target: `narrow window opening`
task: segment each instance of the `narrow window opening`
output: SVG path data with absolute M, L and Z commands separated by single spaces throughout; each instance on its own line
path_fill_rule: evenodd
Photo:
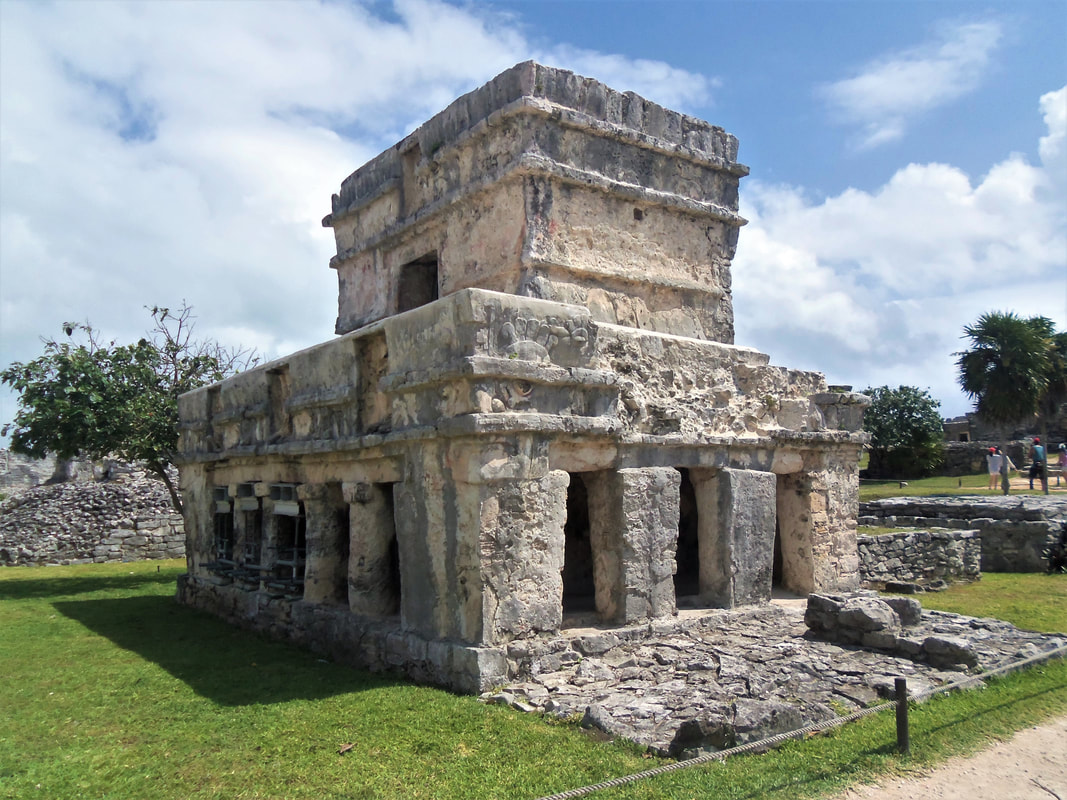
M 397 299 L 397 309 L 398 313 L 416 308 L 438 299 L 438 259 L 436 251 L 401 266 L 399 277 Z
M 572 473 L 567 493 L 567 514 L 564 529 L 564 562 L 562 574 L 563 588 L 562 602 L 564 615 L 596 611 L 596 604 L 588 497 L 587 487 L 580 474 Z
M 402 591 L 399 546 L 396 532 L 395 515 L 394 488 L 393 484 L 386 484 L 381 487 L 386 509 L 385 518 L 392 522 L 391 529 L 385 532 L 388 539 L 386 556 L 387 560 L 386 579 L 386 585 L 383 593 L 385 602 L 384 606 L 386 615 L 396 615 L 400 614 Z
M 238 485 L 235 506 L 235 518 L 238 523 L 236 548 L 237 552 L 238 567 L 234 573 L 235 582 L 243 589 L 253 591 L 259 589 L 262 575 L 263 523 L 260 499 L 255 494 L 254 485 L 250 483 Z
M 262 511 L 258 506 L 254 510 L 244 511 L 245 540 L 243 546 L 242 558 L 243 566 L 247 569 L 260 569 L 262 565 L 262 534 L 263 530 Z
M 638 208 L 634 208 L 633 213 L 633 219 L 636 221 L 642 221 L 644 218 L 644 211 Z
M 783 560 L 781 534 L 779 522 L 776 517 L 772 561 L 772 589 L 781 588 L 783 584 Z
M 215 487 L 213 494 L 215 512 L 213 517 L 214 537 L 214 562 L 209 566 L 213 571 L 223 574 L 231 573 L 235 564 L 234 555 L 235 544 L 234 515 L 226 487 Z
M 268 587 L 291 599 L 302 597 L 307 553 L 306 534 L 306 520 L 304 504 L 296 499 L 296 485 L 282 484 L 272 486 L 270 494 L 273 501 L 274 523 L 274 557 Z
M 679 525 L 674 582 L 677 603 L 680 607 L 685 606 L 692 607 L 698 605 L 700 593 L 700 576 L 698 507 L 695 490 L 688 469 L 680 467 Z
M 336 523 L 338 536 L 337 545 L 337 556 L 339 562 L 333 574 L 334 576 L 333 597 L 335 602 L 347 604 L 348 600 L 348 583 L 350 548 L 351 511 L 350 506 L 342 501 L 336 508 Z M 341 488 L 338 486 L 338 494 Z

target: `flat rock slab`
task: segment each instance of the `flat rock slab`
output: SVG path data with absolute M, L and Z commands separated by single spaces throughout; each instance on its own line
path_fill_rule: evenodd
M 579 632 L 572 638 L 513 643 L 508 651 L 513 673 L 523 676 L 500 692 L 483 694 L 484 700 L 563 717 L 581 717 L 585 725 L 638 743 L 659 754 L 682 758 L 755 740 L 848 713 L 891 696 L 896 677 L 908 678 L 909 695 L 960 679 L 967 673 L 942 669 L 896 654 L 820 640 L 804 623 L 802 608 L 775 605 L 752 610 L 716 612 L 659 626 Z M 917 625 L 907 628 L 908 636 L 921 640 L 931 637 L 968 644 L 979 672 L 1067 644 L 1067 635 L 1052 635 L 1023 631 L 1003 622 L 924 610 Z

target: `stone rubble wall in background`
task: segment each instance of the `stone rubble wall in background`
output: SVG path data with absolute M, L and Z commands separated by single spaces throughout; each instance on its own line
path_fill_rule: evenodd
M 894 528 L 936 528 L 978 532 L 981 542 L 981 572 L 1044 572 L 1048 567 L 1043 552 L 1058 541 L 1061 528 L 1067 521 L 1067 502 L 1060 498 L 1026 495 L 1009 496 L 911 497 L 888 498 L 860 504 L 859 525 Z
M 968 442 L 947 442 L 944 449 L 944 461 L 938 474 L 949 476 L 962 476 L 988 472 L 986 458 L 990 447 L 1002 447 L 1018 468 L 1029 462 L 1029 441 L 1011 441 L 1006 444 L 1002 441 L 970 441 Z
M 183 518 L 173 510 L 168 492 L 162 482 L 134 469 L 114 480 L 101 482 L 75 482 L 32 487 L 0 503 L 0 562 L 1 566 L 116 562 L 185 557 L 185 540 Z
M 894 581 L 927 585 L 936 581 L 972 581 L 981 577 L 982 538 L 977 530 L 964 530 L 931 529 L 927 530 L 912 530 L 874 535 L 859 535 L 858 540 L 861 578 L 864 583 L 870 584 Z

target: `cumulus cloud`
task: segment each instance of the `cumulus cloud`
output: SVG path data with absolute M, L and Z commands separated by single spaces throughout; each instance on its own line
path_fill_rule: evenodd
M 927 376 L 917 383 L 939 391 L 952 413 L 962 413 L 965 405 L 956 387 L 951 354 L 962 346 L 957 337 L 962 327 L 989 309 L 1012 309 L 1024 315 L 1042 314 L 1056 318 L 1061 329 L 1067 325 L 1064 308 L 1067 214 L 1056 182 L 1062 182 L 1063 116 L 1055 106 L 1066 95 L 1063 89 L 1040 98 L 1049 133 L 1040 143 L 1041 164 L 1033 166 L 1022 155 L 1010 155 L 974 182 L 961 169 L 945 164 L 911 164 L 897 171 L 885 185 L 872 192 L 851 189 L 820 201 L 810 200 L 801 189 L 753 182 L 743 185 L 742 212 L 752 220 L 741 239 L 733 273 L 738 342 L 768 350 L 776 362 L 825 370 L 833 381 L 863 385 L 907 381 L 908 375 Z
M 671 108 L 681 109 L 710 103 L 712 90 L 720 85 L 719 80 L 677 68 L 663 62 L 644 59 L 631 59 L 620 55 L 599 53 L 566 45 L 560 45 L 535 54 L 535 60 L 565 68 L 586 76 L 591 76 L 620 91 L 631 91 Z
M 436 0 L 397 0 L 391 5 L 324 2 L 149 2 L 37 3 L 6 0 L 0 4 L 0 270 L 0 366 L 39 354 L 39 334 L 54 335 L 63 321 L 89 319 L 108 336 L 127 341 L 141 334 L 149 321 L 143 305 L 176 305 L 184 298 L 196 308 L 201 334 L 258 348 L 269 358 L 330 338 L 336 313 L 336 280 L 326 265 L 334 248 L 331 233 L 320 226 L 342 178 L 457 97 L 518 61 L 531 58 L 590 72 L 666 104 L 683 105 L 705 99 L 712 84 L 703 77 L 659 63 L 565 47 L 547 48 L 530 43 L 512 19 L 474 6 L 457 6 Z M 0 424 L 15 413 L 10 396 L 0 392 Z
M 909 121 L 916 116 L 971 92 L 978 86 L 1002 37 L 1001 25 L 996 20 L 941 25 L 932 39 L 916 47 L 881 57 L 866 65 L 853 76 L 819 87 L 817 93 L 841 122 L 859 127 L 860 135 L 857 143 L 860 148 L 871 148 L 900 138 L 905 132 Z

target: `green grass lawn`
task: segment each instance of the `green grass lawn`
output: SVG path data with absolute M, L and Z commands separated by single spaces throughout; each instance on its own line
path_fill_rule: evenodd
M 1010 622 L 1018 627 L 1042 632 L 1059 633 L 1067 632 L 1067 576 L 1036 573 L 1013 574 L 1005 573 L 983 573 L 979 582 L 968 584 L 954 584 L 944 591 L 917 595 L 924 608 L 953 612 L 978 617 L 993 617 Z
M 958 477 L 940 476 L 906 481 L 907 485 L 901 488 L 899 480 L 862 480 L 859 490 L 859 500 L 863 502 L 897 496 L 969 495 L 1002 496 L 999 490 L 992 492 L 988 490 L 988 473 Z M 1020 494 L 1035 495 L 1043 494 L 1040 489 L 1021 491 L 1013 487 L 1011 493 L 1014 497 Z
M 572 725 L 558 724 L 386 676 L 360 672 L 319 660 L 315 655 L 250 635 L 173 602 L 174 580 L 185 567 L 181 562 L 145 562 L 133 564 L 0 569 L 0 798 L 79 798 L 534 798 L 656 766 L 633 746 L 594 740 Z M 869 718 L 832 734 L 789 744 L 768 754 L 736 758 L 593 795 L 598 798 L 811 798 L 888 770 L 910 769 L 967 750 L 1048 716 L 1067 713 L 1067 662 L 1060 661 L 995 681 L 985 690 L 935 699 L 912 712 L 912 754 L 908 759 L 893 753 L 894 723 L 891 713 Z M 1019 607 L 1017 625 L 1067 630 L 1063 592 L 1067 577 L 1042 577 L 1041 589 L 1004 587 L 1002 596 L 984 597 L 996 585 L 986 579 L 973 586 L 968 613 L 990 614 L 989 608 Z M 1034 603 L 1018 604 L 1015 596 L 1030 594 Z M 928 598 L 948 602 L 955 595 L 946 593 Z

